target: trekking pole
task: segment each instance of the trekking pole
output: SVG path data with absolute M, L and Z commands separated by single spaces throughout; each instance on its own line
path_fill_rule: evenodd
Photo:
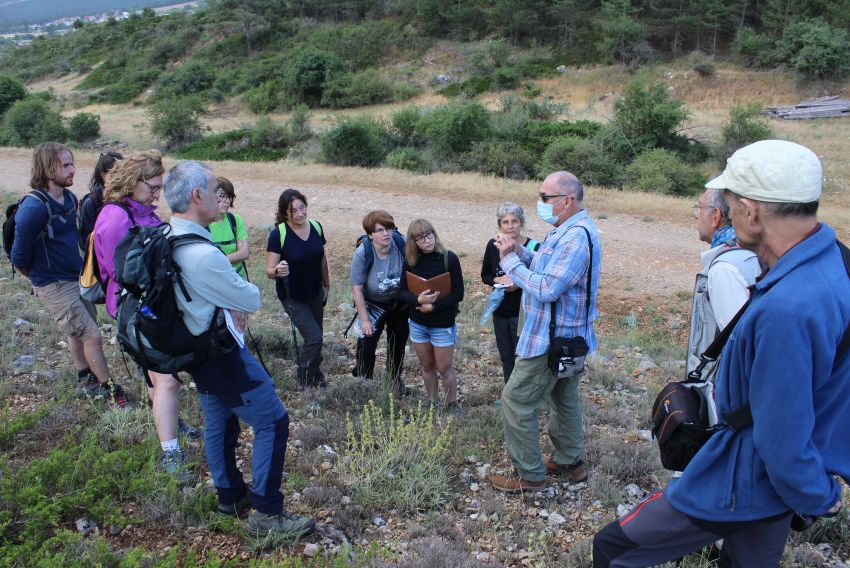
M 300 352 L 297 341 L 296 331 L 291 311 L 287 304 L 283 303 L 284 310 L 289 318 L 291 330 L 293 347 L 296 357 L 296 362 L 300 361 Z M 284 282 L 285 296 L 288 302 L 291 296 L 288 277 L 284 277 Z

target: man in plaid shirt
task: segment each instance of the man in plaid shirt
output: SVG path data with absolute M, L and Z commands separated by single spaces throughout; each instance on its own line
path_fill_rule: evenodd
M 526 319 L 517 348 L 517 361 L 513 372 L 502 393 L 502 407 L 506 446 L 518 477 L 493 476 L 490 481 L 496 489 L 510 493 L 544 488 L 546 475 L 566 476 L 573 482 L 584 481 L 587 477 L 582 458 L 584 436 L 578 388 L 584 365 L 584 357 L 576 358 L 575 371 L 567 378 L 555 379 L 547 364 L 550 335 L 551 303 L 555 303 L 555 337 L 584 337 L 591 352 L 597 347 L 593 324 L 598 315 L 596 304 L 601 262 L 601 249 L 595 225 L 582 205 L 584 189 L 577 177 L 568 172 L 554 172 L 547 177 L 540 188 L 537 211 L 542 220 L 554 226 L 536 254 L 519 246 L 513 238 L 499 234 L 495 240 L 501 256 L 500 266 L 513 282 L 523 290 L 522 303 Z M 544 461 L 540 453 L 538 412 L 548 403 L 550 410 L 549 435 L 556 452 Z M 590 306 L 587 305 L 587 277 L 591 269 Z

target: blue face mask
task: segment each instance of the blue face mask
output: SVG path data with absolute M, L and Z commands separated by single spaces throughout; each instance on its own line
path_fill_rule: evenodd
M 553 204 L 545 203 L 539 200 L 536 205 L 536 209 L 537 213 L 541 220 L 548 224 L 554 225 L 557 221 L 558 217 L 553 214 Z

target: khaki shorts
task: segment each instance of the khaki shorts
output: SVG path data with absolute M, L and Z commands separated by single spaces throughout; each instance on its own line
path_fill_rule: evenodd
M 83 339 L 100 333 L 96 320 L 96 311 L 94 305 L 80 297 L 78 281 L 60 281 L 51 283 L 42 287 L 33 287 L 35 294 L 43 305 L 51 314 L 63 333 L 74 338 Z

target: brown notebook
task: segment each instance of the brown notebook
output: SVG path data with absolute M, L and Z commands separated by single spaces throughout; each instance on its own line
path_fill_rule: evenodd
M 446 272 L 427 280 L 426 280 L 408 271 L 406 273 L 406 282 L 409 291 L 417 296 L 428 289 L 431 293 L 439 291 L 440 293 L 439 298 L 444 298 L 451 293 L 451 280 L 450 273 Z

